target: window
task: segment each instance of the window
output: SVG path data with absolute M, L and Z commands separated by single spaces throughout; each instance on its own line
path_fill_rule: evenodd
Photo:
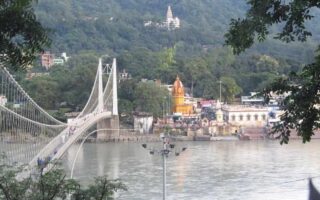
M 258 120 L 258 116 L 257 113 L 254 117 L 257 122 Z
M 243 119 L 243 115 L 240 115 L 239 118 L 240 121 L 244 120 Z
M 263 121 L 264 120 L 266 120 L 266 115 L 264 113 L 262 116 Z
M 233 114 L 231 118 L 232 118 L 232 121 L 235 121 L 235 116 Z
M 247 121 L 250 121 L 251 119 L 251 115 L 248 114 L 247 117 Z

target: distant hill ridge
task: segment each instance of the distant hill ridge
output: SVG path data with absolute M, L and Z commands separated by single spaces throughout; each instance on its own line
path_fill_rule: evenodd
M 223 36 L 227 30 L 231 18 L 237 18 L 243 16 L 247 8 L 246 1 L 242 0 L 208 0 L 204 1 L 184 0 L 111 0 L 107 1 L 103 0 L 96 0 L 92 1 L 84 0 L 39 0 L 36 10 L 38 17 L 43 24 L 54 31 L 52 51 L 66 51 L 72 53 L 76 53 L 80 51 L 89 50 L 112 53 L 120 53 L 138 47 L 146 48 L 153 51 L 157 51 L 165 47 L 170 47 L 176 44 L 181 50 L 181 56 L 187 56 L 201 53 L 204 48 L 212 48 L 216 46 L 221 46 L 224 42 Z M 273 40 L 264 44 L 258 44 L 252 51 L 258 51 L 262 53 L 272 54 L 279 57 L 283 56 L 288 58 L 298 56 L 297 60 L 301 60 L 301 53 L 296 52 L 301 48 L 301 45 L 293 45 L 289 50 L 285 51 L 286 45 Z M 156 21 L 160 21 L 165 19 L 166 11 L 169 4 L 171 6 L 174 15 L 180 18 L 182 28 L 174 31 L 161 30 L 153 27 L 144 27 L 144 22 L 149 20 Z M 313 19 L 310 25 L 314 40 L 320 41 L 320 20 Z M 302 46 L 307 49 L 315 49 L 313 42 L 309 42 Z M 314 13 L 320 17 L 319 10 L 314 10 Z

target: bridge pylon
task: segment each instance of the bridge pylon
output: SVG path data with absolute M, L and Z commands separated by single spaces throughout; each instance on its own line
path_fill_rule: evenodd
M 117 71 L 116 60 L 114 57 L 112 65 L 112 75 L 111 73 L 112 79 L 112 117 L 108 119 L 104 119 L 98 122 L 97 124 L 97 128 L 98 130 L 103 129 L 113 129 L 111 130 L 103 131 L 99 131 L 97 134 L 97 140 L 105 140 L 113 138 L 118 138 L 119 136 L 119 126 L 118 105 L 117 84 Z M 103 109 L 107 108 L 107 106 L 101 108 L 103 108 Z M 98 105 L 98 109 L 100 109 L 99 104 Z M 99 67 L 100 65 L 100 60 L 99 62 Z M 102 63 L 101 61 L 101 65 L 102 67 Z M 103 98 L 102 101 L 104 100 Z

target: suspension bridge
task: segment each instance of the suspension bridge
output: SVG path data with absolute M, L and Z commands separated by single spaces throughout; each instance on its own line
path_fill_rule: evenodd
M 116 59 L 113 59 L 112 66 L 108 78 L 104 78 L 104 71 L 102 61 L 100 57 L 97 71 L 90 96 L 85 106 L 78 116 L 70 123 L 64 123 L 54 118 L 38 105 L 36 103 L 15 80 L 5 67 L 0 64 L 0 152 L 5 154 L 5 162 L 11 164 L 27 164 L 29 169 L 34 169 L 39 163 L 39 159 L 48 159 L 53 162 L 63 156 L 70 146 L 82 137 L 86 136 L 88 130 L 97 129 L 108 129 L 119 130 L 117 89 L 117 74 Z M 97 139 L 103 139 L 108 134 L 114 134 L 109 131 L 97 132 Z

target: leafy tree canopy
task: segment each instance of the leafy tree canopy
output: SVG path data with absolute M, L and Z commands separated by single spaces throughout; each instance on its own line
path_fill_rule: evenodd
M 316 0 L 308 0 L 304 1 L 298 0 L 287 1 L 277 0 L 249 0 L 248 3 L 250 7 L 244 19 L 231 19 L 230 28 L 227 34 L 225 35 L 226 39 L 226 44 L 231 46 L 234 52 L 238 54 L 242 52 L 253 45 L 256 38 L 260 41 L 263 41 L 270 32 L 270 27 L 274 24 L 284 25 L 280 32 L 276 34 L 275 38 L 279 39 L 286 42 L 296 41 L 294 40 L 302 41 L 306 41 L 307 37 L 312 35 L 310 31 L 306 30 L 305 22 L 313 18 L 311 11 L 312 8 L 320 8 L 320 1 Z
M 226 44 L 230 45 L 233 49 L 234 53 L 239 53 L 252 46 L 256 38 L 260 41 L 264 41 L 269 33 L 270 26 L 274 24 L 283 24 L 281 31 L 275 37 L 286 42 L 298 40 L 304 42 L 308 37 L 312 35 L 306 28 L 306 22 L 313 17 L 311 13 L 312 9 L 316 9 L 320 8 L 320 0 L 307 0 L 303 1 L 299 0 L 286 1 L 276 0 L 250 0 L 248 3 L 250 7 L 244 19 L 233 19 L 231 22 L 229 32 L 225 35 L 226 39 Z M 320 102 L 319 90 L 320 88 L 320 55 L 316 55 L 315 62 L 304 67 L 300 73 L 292 72 L 288 77 L 284 76 L 280 78 L 266 88 L 263 93 L 268 101 L 272 92 L 279 95 L 286 95 L 281 105 L 285 112 L 281 117 L 282 122 L 273 129 L 272 133 L 278 133 L 277 137 L 281 139 L 281 143 L 288 143 L 290 134 L 293 128 L 296 130 L 298 135 L 302 137 L 303 142 L 310 141 L 314 131 L 320 128 L 319 120 L 320 114 L 319 106 Z M 268 59 L 269 65 L 277 68 L 277 63 Z
M 23 166 L 15 166 L 4 164 L 3 159 L 0 157 L 0 200 L 5 200 L 65 200 L 69 199 L 74 200 L 109 200 L 113 199 L 114 193 L 120 190 L 126 191 L 127 187 L 119 180 L 109 180 L 106 176 L 96 177 L 94 183 L 85 188 L 84 188 L 75 180 L 71 179 L 67 179 L 64 171 L 60 169 L 53 169 L 46 173 L 31 177 L 21 178 L 17 178 L 20 172 L 22 173 Z
M 34 0 L 1 0 L 0 3 L 0 62 L 6 62 L 11 64 L 14 69 L 18 69 L 20 65 L 23 68 L 30 64 L 34 59 L 37 53 L 43 51 L 43 47 L 50 44 L 50 40 L 47 36 L 47 32 L 37 20 L 32 7 Z

